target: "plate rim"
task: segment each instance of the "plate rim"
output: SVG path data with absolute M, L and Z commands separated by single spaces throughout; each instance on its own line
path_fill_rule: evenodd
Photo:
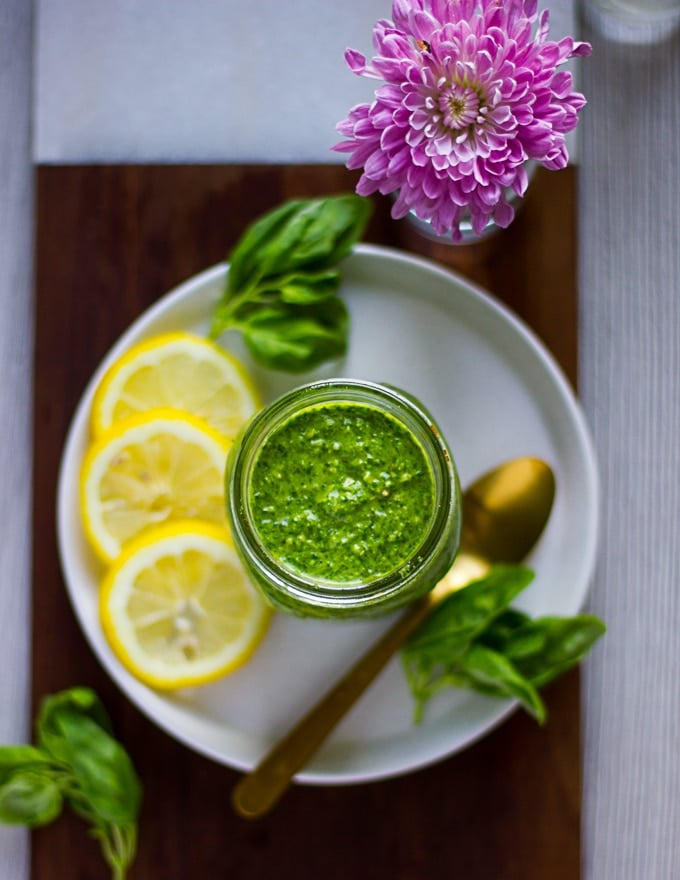
M 172 288 L 136 317 L 116 339 L 99 363 L 86 385 L 71 416 L 59 463 L 56 503 L 56 526 L 59 563 L 68 598 L 82 633 L 98 661 L 118 688 L 154 724 L 187 747 L 223 765 L 244 771 L 252 768 L 252 762 L 226 755 L 210 745 L 199 742 L 171 720 L 160 719 L 138 694 L 128 688 L 123 669 L 115 658 L 103 652 L 90 635 L 88 624 L 78 604 L 75 587 L 68 576 L 69 564 L 66 558 L 63 533 L 66 527 L 69 488 L 65 479 L 66 464 L 77 440 L 76 428 L 90 405 L 94 390 L 107 367 L 160 317 L 185 298 L 190 298 L 207 285 L 223 277 L 228 270 L 228 262 L 220 262 L 204 269 Z M 588 542 L 581 550 L 585 575 L 575 599 L 577 611 L 583 607 L 593 579 L 599 540 L 601 499 L 599 470 L 594 445 L 585 415 L 575 391 L 552 353 L 536 333 L 509 307 L 488 291 L 451 269 L 423 256 L 389 246 L 363 243 L 355 246 L 347 261 L 355 257 L 411 264 L 414 268 L 439 277 L 444 283 L 457 285 L 465 296 L 472 296 L 477 305 L 503 319 L 533 352 L 546 370 L 566 407 L 575 430 L 585 482 L 590 491 L 591 527 L 587 530 Z M 404 775 L 434 764 L 474 744 L 503 723 L 519 707 L 516 700 L 498 700 L 496 712 L 472 735 L 463 742 L 441 747 L 426 756 L 375 772 L 365 770 L 336 772 L 303 770 L 294 777 L 296 782 L 311 785 L 343 785 L 364 783 Z

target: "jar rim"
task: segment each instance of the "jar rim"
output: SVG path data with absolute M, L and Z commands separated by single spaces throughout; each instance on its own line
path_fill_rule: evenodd
M 416 398 L 389 384 L 338 377 L 311 382 L 286 392 L 254 416 L 244 430 L 230 457 L 227 473 L 227 500 L 232 526 L 237 532 L 238 542 L 250 565 L 256 566 L 272 587 L 294 602 L 321 608 L 356 608 L 385 600 L 407 588 L 408 584 L 417 578 L 441 548 L 450 518 L 460 504 L 460 491 L 454 461 L 448 446 L 432 416 Z M 342 401 L 367 405 L 394 417 L 414 438 L 425 455 L 433 478 L 434 492 L 433 510 L 422 540 L 407 559 L 393 570 L 365 581 L 331 581 L 311 577 L 283 565 L 266 547 L 253 524 L 249 503 L 249 486 L 256 457 L 265 440 L 297 413 L 324 403 Z

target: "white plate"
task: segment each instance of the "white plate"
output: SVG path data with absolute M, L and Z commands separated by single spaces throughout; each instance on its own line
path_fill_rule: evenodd
M 528 328 L 494 299 L 448 271 L 410 255 L 381 247 L 359 246 L 344 265 L 343 292 L 352 315 L 351 350 L 346 362 L 325 373 L 391 382 L 419 396 L 433 414 L 451 443 L 463 485 L 508 457 L 532 455 L 545 459 L 556 471 L 558 493 L 548 527 L 529 562 L 538 574 L 518 604 L 533 614 L 574 614 L 582 607 L 595 561 L 598 512 L 598 481 L 594 452 L 581 411 L 557 363 Z M 97 585 L 102 572 L 85 541 L 78 514 L 79 469 L 87 439 L 89 409 L 94 389 L 106 367 L 133 343 L 157 333 L 183 329 L 206 334 L 213 309 L 221 294 L 226 266 L 217 266 L 184 283 L 143 314 L 114 346 L 87 387 L 73 420 L 62 460 L 58 500 L 58 537 L 62 566 L 70 598 L 85 635 L 110 676 L 152 720 L 182 742 L 217 761 L 242 769 L 252 767 L 267 749 L 385 628 L 390 620 L 344 623 L 300 620 L 277 615 L 261 648 L 243 669 L 213 685 L 169 695 L 155 692 L 131 677 L 111 653 L 97 620 Z M 429 764 L 466 746 L 498 724 L 516 705 L 511 701 L 497 701 L 463 691 L 442 692 L 428 707 L 425 719 L 418 727 L 412 724 L 412 702 L 396 657 L 297 779 L 316 784 L 352 783 L 399 774 Z M 267 400 L 308 379 L 269 373 L 251 366 Z M 225 341 L 243 356 L 237 337 Z

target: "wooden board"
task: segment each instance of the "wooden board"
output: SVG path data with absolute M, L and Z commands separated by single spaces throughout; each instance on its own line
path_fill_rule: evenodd
M 352 190 L 356 177 L 337 166 L 121 166 L 47 167 L 38 168 L 38 205 L 35 369 L 32 690 L 34 709 L 44 694 L 80 683 L 96 688 L 110 711 L 117 733 L 132 754 L 145 786 L 138 857 L 130 878 L 280 880 L 344 880 L 461 878 L 468 880 L 577 880 L 580 876 L 580 721 L 578 672 L 571 673 L 545 691 L 551 720 L 542 730 L 522 712 L 473 747 L 434 766 L 397 779 L 355 786 L 326 788 L 295 786 L 271 816 L 252 824 L 235 816 L 228 796 L 239 774 L 188 751 L 150 723 L 110 682 L 86 644 L 69 605 L 59 567 L 55 535 L 55 500 L 58 466 L 69 422 L 88 378 L 115 339 L 140 312 L 177 283 L 223 258 L 248 221 L 287 197 Z M 539 333 L 575 383 L 577 343 L 574 207 L 575 174 L 571 171 L 537 174 L 516 223 L 483 246 L 460 248 L 431 246 L 389 218 L 387 199 L 379 199 L 366 240 L 416 249 L 460 268 L 512 307 Z M 68 816 L 32 835 L 32 880 L 109 877 L 96 847 L 78 818 Z

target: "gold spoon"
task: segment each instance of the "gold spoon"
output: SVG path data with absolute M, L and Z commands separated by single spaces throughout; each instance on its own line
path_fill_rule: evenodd
M 237 813 L 246 818 L 258 818 L 270 810 L 287 789 L 293 777 L 307 762 L 346 713 L 408 637 L 416 630 L 437 603 L 454 590 L 485 574 L 495 562 L 517 563 L 524 559 L 538 539 L 548 519 L 555 494 L 555 480 L 551 468 L 541 460 L 533 458 L 518 458 L 501 465 L 476 480 L 463 494 L 463 524 L 460 548 L 453 566 L 435 588 L 411 606 L 382 637 L 307 714 L 272 749 L 255 769 L 242 778 L 233 791 L 232 802 Z

